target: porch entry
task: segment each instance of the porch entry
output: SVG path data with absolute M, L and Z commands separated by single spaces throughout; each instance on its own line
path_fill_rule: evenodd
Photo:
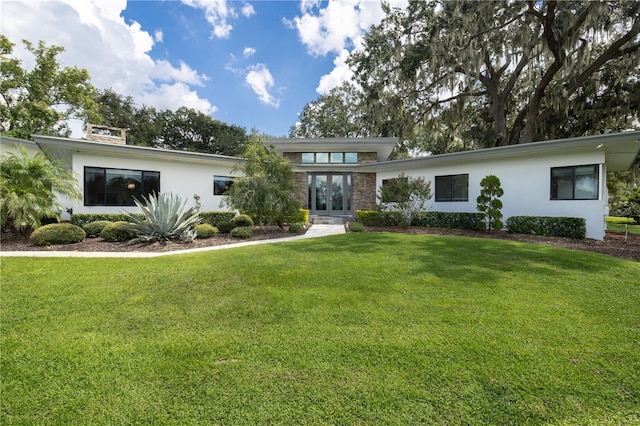
M 310 173 L 308 176 L 308 206 L 312 215 L 320 215 L 339 216 L 352 214 L 352 175 L 349 173 Z

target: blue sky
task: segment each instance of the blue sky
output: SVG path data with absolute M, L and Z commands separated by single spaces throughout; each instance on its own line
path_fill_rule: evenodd
M 304 105 L 352 76 L 344 62 L 350 52 L 359 47 L 366 29 L 384 16 L 377 0 L 232 1 L 226 0 L 166 0 L 162 1 L 92 0 L 0 0 L 0 31 L 17 45 L 15 53 L 28 69 L 32 62 L 19 42 L 23 38 L 35 43 L 39 40 L 64 47 L 65 51 L 61 56 L 62 65 L 86 68 L 91 75 L 93 84 L 100 89 L 112 88 L 120 94 L 132 96 L 137 103 L 172 110 L 185 106 L 202 111 L 224 122 L 258 130 L 276 136 L 286 136 Z M 73 136 L 81 136 L 77 122 Z

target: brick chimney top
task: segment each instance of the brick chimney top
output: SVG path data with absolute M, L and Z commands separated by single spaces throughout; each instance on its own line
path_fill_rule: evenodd
M 126 129 L 122 128 L 110 127 L 102 125 L 87 124 L 87 140 L 90 141 L 103 142 L 122 145 L 126 144 Z

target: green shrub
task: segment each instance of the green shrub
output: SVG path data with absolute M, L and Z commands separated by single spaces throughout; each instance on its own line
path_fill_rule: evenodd
M 30 237 L 30 243 L 37 246 L 43 246 L 57 244 L 64 244 L 77 243 L 83 241 L 86 235 L 83 229 L 75 225 L 68 223 L 56 223 L 42 226 L 33 231 Z
M 86 237 L 91 238 L 98 237 L 103 229 L 107 224 L 112 223 L 111 221 L 101 220 L 97 220 L 99 221 L 92 222 L 82 225 L 82 229 L 86 232 Z
M 98 221 L 107 221 L 111 222 L 124 221 L 128 221 L 128 216 L 123 213 L 92 213 L 90 214 L 72 214 L 70 220 L 72 224 L 82 227 L 86 224 Z M 132 213 L 131 215 L 135 216 L 141 219 L 145 217 L 139 213 Z
M 231 232 L 236 226 L 233 222 L 229 221 L 223 221 L 218 223 L 217 227 L 219 232 L 222 233 L 227 234 Z
M 507 229 L 509 233 L 526 234 L 534 234 L 544 236 L 552 236 L 576 239 L 584 239 L 586 236 L 586 221 L 584 218 L 568 217 L 529 216 L 528 216 L 511 216 L 507 221 Z
M 200 213 L 201 223 L 207 223 L 215 227 L 217 227 L 220 222 L 231 221 L 235 216 L 235 212 L 223 211 L 205 211 Z
M 230 233 L 230 236 L 234 238 L 247 239 L 252 237 L 253 235 L 253 231 L 252 227 L 244 226 L 240 226 L 232 229 Z
M 356 214 L 358 221 L 362 223 L 367 226 L 396 226 L 401 220 L 400 212 L 388 211 L 366 210 L 357 210 Z
M 240 214 L 232 219 L 231 222 L 234 226 L 235 227 L 253 227 L 254 223 L 252 219 L 249 215 L 244 214 Z
M 365 232 L 365 227 L 363 223 L 359 222 L 354 222 L 350 224 L 349 229 L 350 232 Z
M 483 229 L 484 222 L 483 217 L 480 213 L 452 212 L 426 212 L 418 215 L 412 223 L 414 226 L 456 229 L 474 230 Z
M 125 221 L 118 221 L 107 224 L 100 233 L 100 237 L 109 242 L 115 242 L 128 241 L 136 237 L 137 235 L 136 231 L 132 227 L 130 223 Z
M 298 223 L 291 223 L 288 228 L 288 231 L 291 233 L 301 233 L 304 229 L 304 224 L 302 223 L 296 222 Z
M 621 224 L 629 224 L 633 225 L 635 222 L 634 218 L 630 217 L 629 217 L 606 216 L 606 222 L 608 223 Z
M 309 210 L 307 209 L 298 209 L 298 211 L 293 215 L 286 217 L 284 221 L 285 223 L 294 224 L 294 223 L 307 224 L 309 221 Z
M 201 224 L 195 225 L 194 230 L 196 234 L 196 237 L 202 239 L 214 237 L 218 231 L 215 227 L 207 223 L 203 223 Z

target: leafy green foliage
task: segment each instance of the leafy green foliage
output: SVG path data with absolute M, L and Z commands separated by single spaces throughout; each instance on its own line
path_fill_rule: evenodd
M 444 228 L 473 230 L 477 230 L 480 224 L 484 223 L 482 217 L 479 213 L 451 212 L 436 212 L 431 211 L 418 214 L 414 219 L 412 223 L 413 226 L 425 227 Z M 399 219 L 399 213 L 394 211 L 362 210 L 357 210 L 357 220 L 367 226 L 397 226 Z
M 361 222 L 352 222 L 349 227 L 349 232 L 353 232 L 357 233 L 361 232 L 365 232 L 366 229 L 365 228 L 364 224 Z
M 107 89 L 96 94 L 94 99 L 98 103 L 101 114 L 104 118 L 101 124 L 130 129 L 127 133 L 127 143 L 130 144 L 185 151 L 199 152 L 231 156 L 238 156 L 245 150 L 247 141 L 246 131 L 243 127 L 226 124 L 206 114 L 188 107 L 181 107 L 175 111 L 167 110 L 158 112 L 155 108 L 146 106 L 138 107 L 130 96 L 125 97 L 116 93 L 112 89 Z
M 58 55 L 65 50 L 58 46 L 47 47 L 42 40 L 35 46 L 27 40 L 23 40 L 26 50 L 33 55 L 35 62 L 33 69 L 29 71 L 22 67 L 21 61 L 11 57 L 15 45 L 5 35 L 0 35 L 0 130 L 2 134 L 28 139 L 33 134 L 68 136 L 72 133 L 65 119 L 76 118 L 92 120 L 99 119 L 97 105 L 92 98 L 96 89 L 91 85 L 88 70 L 69 67 L 61 69 L 58 60 Z
M 92 222 L 82 225 L 82 229 L 86 232 L 86 237 L 90 238 L 94 238 L 99 236 L 105 226 L 112 222 L 110 221 L 100 220 Z
M 509 233 L 526 234 L 532 234 L 546 236 L 562 237 L 576 239 L 584 239 L 586 236 L 586 221 L 584 218 L 566 217 L 527 216 L 526 216 L 512 216 L 507 219 L 506 224 Z
M 257 224 L 261 226 L 271 223 L 283 222 L 285 218 L 289 217 L 297 212 L 300 207 L 300 202 L 295 198 L 296 188 L 293 178 L 293 165 L 285 158 L 276 152 L 273 146 L 265 146 L 262 138 L 255 134 L 251 136 L 248 148 L 244 155 L 246 161 L 237 168 L 242 171 L 242 176 L 235 179 L 234 183 L 224 197 L 224 203 L 234 209 L 245 213 L 252 217 Z
M 203 211 L 199 213 L 202 222 L 207 223 L 215 227 L 217 227 L 219 223 L 225 221 L 229 221 L 235 217 L 235 212 L 221 211 Z
M 219 222 L 218 221 L 217 227 L 220 233 L 222 233 L 227 234 L 231 232 L 231 230 L 235 228 L 236 226 L 231 220 L 225 221 L 227 220 Z
M 285 218 L 284 222 L 289 223 L 298 223 L 307 224 L 309 221 L 309 210 L 307 209 L 298 209 L 293 215 L 286 217 Z
M 304 230 L 304 224 L 299 222 L 294 222 L 289 225 L 288 230 L 291 233 L 302 233 Z
M 384 211 L 396 211 L 399 213 L 396 217 L 401 220 L 396 224 L 406 227 L 410 226 L 416 216 L 425 210 L 425 204 L 431 197 L 431 182 L 426 180 L 422 177 L 407 177 L 402 173 L 396 178 L 390 179 L 388 185 L 382 185 L 378 191 L 378 209 Z
M 81 193 L 76 179 L 71 171 L 62 166 L 62 164 L 51 159 L 41 152 L 29 155 L 24 147 L 16 146 L 17 152 L 11 152 L 0 157 L 0 226 L 22 231 L 39 227 L 44 219 L 51 218 L 59 220 L 62 207 L 56 193 L 74 200 L 81 200 Z
M 83 241 L 86 235 L 83 229 L 75 225 L 68 223 L 56 223 L 42 226 L 33 231 L 29 239 L 30 243 L 37 246 L 45 246 L 59 244 L 66 244 L 77 243 Z
M 108 242 L 119 242 L 128 241 L 137 237 L 137 233 L 129 222 L 125 221 L 117 221 L 108 224 L 103 228 L 100 234 L 101 238 Z
M 624 192 L 620 200 L 619 206 L 610 213 L 614 216 L 627 217 L 633 217 L 637 223 L 640 223 L 640 187 L 631 187 Z
M 253 228 L 246 226 L 241 226 L 237 227 L 234 227 L 230 232 L 230 236 L 234 238 L 245 239 L 251 238 L 253 235 Z
M 620 131 L 637 127 L 640 110 L 640 86 L 637 81 L 637 64 L 639 60 L 640 4 L 636 1 L 603 2 L 498 2 L 455 0 L 451 1 L 412 1 L 405 7 L 393 7 L 393 3 L 383 5 L 386 15 L 380 24 L 371 27 L 360 48 L 348 58 L 362 91 L 359 110 L 373 127 L 399 137 L 407 150 L 415 147 L 434 152 L 446 152 L 479 147 L 499 146 L 598 133 L 608 130 Z
M 504 225 L 502 221 L 503 214 L 501 210 L 503 206 L 502 202 L 499 198 L 504 194 L 499 178 L 494 175 L 488 175 L 481 180 L 480 184 L 482 188 L 480 194 L 477 198 L 477 210 L 482 216 L 485 222 L 485 228 L 490 231 L 495 230 L 501 230 Z
M 143 196 L 143 202 L 133 199 L 145 218 L 141 219 L 134 215 L 125 213 L 132 224 L 132 227 L 140 236 L 132 242 L 176 239 L 192 241 L 196 236 L 192 228 L 201 221 L 199 215 L 194 207 L 187 207 L 187 200 L 183 201 L 179 196 L 171 193 L 154 194 L 150 194 L 148 198 Z
M 218 230 L 213 226 L 207 223 L 202 223 L 194 226 L 194 230 L 197 238 L 204 239 L 213 237 L 217 234 Z
M 73 224 L 83 227 L 87 224 L 98 221 L 118 222 L 119 221 L 128 221 L 129 215 L 122 213 L 83 213 L 81 214 L 75 213 L 71 215 L 70 222 Z M 137 213 L 132 213 L 141 220 L 145 217 L 141 214 Z
M 231 221 L 232 225 L 235 227 L 250 227 L 254 226 L 254 223 L 252 219 L 249 215 L 243 214 L 242 214 L 235 216 Z

